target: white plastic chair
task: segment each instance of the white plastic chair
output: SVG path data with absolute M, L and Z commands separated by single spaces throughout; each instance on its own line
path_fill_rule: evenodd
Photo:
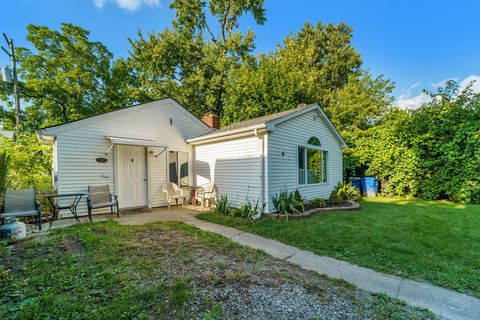
M 213 183 L 209 183 L 204 186 L 205 187 L 198 188 L 195 192 L 195 197 L 194 210 L 196 207 L 196 202 L 199 201 L 202 207 L 202 211 L 205 207 L 205 205 L 207 202 L 209 207 L 210 207 L 212 203 L 217 201 L 217 188 L 215 184 Z
M 185 196 L 183 190 L 178 187 L 175 183 L 171 182 L 167 182 L 163 184 L 162 189 L 164 193 L 165 191 L 167 198 L 168 209 L 170 206 L 173 198 L 178 206 L 178 199 L 182 197 L 182 207 L 184 204 L 185 200 Z

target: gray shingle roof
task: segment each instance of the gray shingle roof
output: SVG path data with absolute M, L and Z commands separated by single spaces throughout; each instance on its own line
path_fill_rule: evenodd
M 228 126 L 223 127 L 208 134 L 204 135 L 205 136 L 226 132 L 239 129 L 246 128 L 265 123 L 267 123 L 280 118 L 287 115 L 291 114 L 306 108 L 310 107 L 311 105 L 302 104 L 294 108 L 284 111 L 271 114 L 235 123 Z

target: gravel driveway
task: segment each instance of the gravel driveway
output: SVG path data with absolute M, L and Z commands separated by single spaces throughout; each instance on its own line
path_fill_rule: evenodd
M 156 260 L 157 273 L 163 275 L 161 279 L 150 278 L 149 281 L 172 281 L 184 278 L 190 289 L 191 294 L 178 316 L 187 310 L 198 319 L 356 319 L 434 319 L 430 313 L 407 306 L 399 300 L 394 300 L 382 295 L 374 295 L 358 289 L 342 281 L 323 277 L 290 264 L 270 257 L 263 253 L 232 244 L 224 246 L 213 243 L 203 243 L 194 236 L 175 230 L 159 231 L 138 233 L 134 242 L 139 248 L 150 255 L 154 252 L 162 252 L 162 258 Z

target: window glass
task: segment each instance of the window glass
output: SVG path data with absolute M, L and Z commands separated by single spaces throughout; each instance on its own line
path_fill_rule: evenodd
M 174 151 L 169 151 L 169 181 L 177 184 L 178 186 L 178 152 Z
M 180 186 L 189 186 L 188 158 L 188 152 L 169 151 L 169 181 L 174 183 Z
M 327 177 L 328 155 L 328 151 L 320 150 L 298 146 L 298 157 L 297 161 L 298 167 L 298 184 L 313 184 L 327 182 Z
M 179 173 L 180 175 L 180 186 L 187 186 L 189 185 L 188 164 L 188 153 L 186 152 L 178 152 Z
M 321 168 L 321 151 L 319 150 L 311 149 L 307 149 L 307 183 L 310 184 L 320 183 L 322 181 Z
M 305 148 L 303 147 L 298 147 L 298 183 L 301 184 L 305 184 Z
M 308 144 L 317 146 L 321 146 L 320 140 L 316 137 L 312 136 L 314 137 L 312 137 L 308 140 Z
M 322 182 L 327 182 L 327 167 L 328 151 L 322 151 Z

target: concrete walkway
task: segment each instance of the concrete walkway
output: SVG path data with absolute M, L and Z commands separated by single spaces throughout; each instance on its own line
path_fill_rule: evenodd
M 238 243 L 261 250 L 274 257 L 297 265 L 304 269 L 314 271 L 332 278 L 342 279 L 353 284 L 359 288 L 371 292 L 385 293 L 390 296 L 403 300 L 411 305 L 427 309 L 439 316 L 446 319 L 467 319 L 472 320 L 480 319 L 480 300 L 473 297 L 426 283 L 405 279 L 399 277 L 378 272 L 329 257 L 321 256 L 278 242 L 232 228 L 196 219 L 191 219 L 184 222 L 200 229 L 220 234 Z
M 198 212 L 190 208 L 173 208 L 169 209 L 155 209 L 150 212 L 136 214 L 124 215 L 117 219 L 118 223 L 124 225 L 140 225 L 160 221 L 180 221 L 203 230 L 222 235 L 235 242 L 252 248 L 261 250 L 278 259 L 285 260 L 307 270 L 311 270 L 332 278 L 342 279 L 353 284 L 359 288 L 371 292 L 385 293 L 390 296 L 403 300 L 411 305 L 427 309 L 444 319 L 467 320 L 480 319 L 480 300 L 467 295 L 422 282 L 405 279 L 399 277 L 378 272 L 329 257 L 321 256 L 278 242 L 232 228 L 196 219 L 195 216 Z

